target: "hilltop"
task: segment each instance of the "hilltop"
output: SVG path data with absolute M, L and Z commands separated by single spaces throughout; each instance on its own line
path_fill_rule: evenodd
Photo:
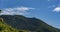
M 54 26 L 49 25 L 43 21 L 39 19 L 35 18 L 28 18 L 21 15 L 1 15 L 0 17 L 4 19 L 4 23 L 5 23 L 14 28 L 14 29 L 21 30 L 25 30 L 29 31 L 33 32 L 31 31 L 38 32 L 60 32 L 60 30 L 56 28 L 52 27 Z

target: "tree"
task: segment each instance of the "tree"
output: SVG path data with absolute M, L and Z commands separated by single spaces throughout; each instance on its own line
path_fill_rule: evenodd
M 0 21 L 3 21 L 3 18 L 0 17 Z M 3 10 L 0 10 L 0 14 L 2 11 Z
M 0 10 L 0 14 L 2 11 L 3 10 Z

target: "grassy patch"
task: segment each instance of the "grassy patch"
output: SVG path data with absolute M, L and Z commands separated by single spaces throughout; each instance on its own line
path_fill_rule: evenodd
M 0 21 L 0 32 L 27 32 L 29 31 L 22 30 L 18 30 L 13 28 L 5 23 Z

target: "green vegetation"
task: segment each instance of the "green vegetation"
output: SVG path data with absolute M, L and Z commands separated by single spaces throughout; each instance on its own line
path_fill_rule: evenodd
M 29 32 L 25 30 L 18 30 L 13 28 L 5 23 L 0 21 L 0 32 Z
M 3 18 L 3 21 L 0 21 L 0 32 L 60 32 L 60 29 L 55 28 L 47 24 L 41 20 L 36 18 L 29 18 L 19 15 L 12 15 L 14 16 L 10 15 L 1 15 L 0 18 Z
M 0 10 L 0 14 L 2 11 L 3 10 Z
M 18 30 L 16 30 L 10 26 L 9 26 L 6 24 L 0 21 L 0 32 L 18 32 Z

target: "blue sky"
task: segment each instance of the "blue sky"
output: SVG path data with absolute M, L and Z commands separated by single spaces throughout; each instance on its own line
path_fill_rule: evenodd
M 48 24 L 57 28 L 60 28 L 60 0 L 0 0 L 0 9 L 4 10 L 2 12 L 1 14 L 0 12 L 0 15 L 23 15 L 29 17 L 34 17 L 38 18 L 42 20 Z

